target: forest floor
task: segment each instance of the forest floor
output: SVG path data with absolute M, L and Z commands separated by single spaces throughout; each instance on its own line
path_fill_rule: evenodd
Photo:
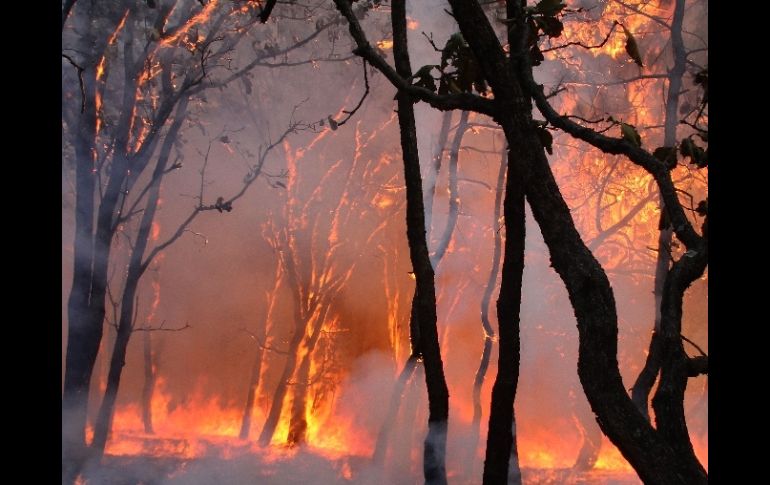
M 375 485 L 398 484 L 408 485 L 422 483 L 422 479 L 414 470 L 395 472 L 385 472 L 374 468 L 367 457 L 348 457 L 331 459 L 308 450 L 298 450 L 290 455 L 275 456 L 250 453 L 226 459 L 220 456 L 208 458 L 188 458 L 139 456 L 114 456 L 106 455 L 101 465 L 88 469 L 84 475 L 86 485 L 242 485 L 340 485 L 344 484 Z M 578 473 L 568 469 L 526 469 L 522 470 L 524 483 L 530 485 L 638 485 L 642 482 L 635 476 L 627 473 L 596 470 L 585 473 Z M 448 477 L 451 484 L 467 484 L 480 483 L 480 475 L 478 480 L 467 480 L 451 472 Z

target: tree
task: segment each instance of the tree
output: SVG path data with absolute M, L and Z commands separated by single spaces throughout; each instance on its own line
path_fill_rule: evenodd
M 136 216 L 143 214 L 133 246 L 122 296 L 116 348 L 113 352 L 108 387 L 95 431 L 94 449 L 97 456 L 103 452 L 134 314 L 133 299 L 140 278 L 154 257 L 179 238 L 199 212 L 228 210 L 259 174 L 264 156 L 245 179 L 243 191 L 231 198 L 208 205 L 202 200 L 171 238 L 145 253 L 162 177 L 179 165 L 165 165 L 190 100 L 210 87 L 220 87 L 238 79 L 248 84 L 248 73 L 257 66 L 273 65 L 268 61 L 303 46 L 332 24 L 319 21 L 309 33 L 284 47 L 256 48 L 248 63 L 235 68 L 225 60 L 237 48 L 260 12 L 255 5 L 186 1 L 176 5 L 171 2 L 139 4 L 132 2 L 71 4 L 63 10 L 62 20 L 72 19 L 72 31 L 64 30 L 65 58 L 75 69 L 79 91 L 64 91 L 63 121 L 75 153 L 75 226 L 73 283 L 68 303 L 68 331 L 62 411 L 63 473 L 66 481 L 72 481 L 87 455 L 85 437 L 88 392 L 96 356 L 101 342 L 110 257 L 115 236 Z M 141 191 L 133 191 L 142 180 L 147 183 Z M 176 124 L 164 131 L 165 124 L 172 118 Z M 293 122 L 286 134 L 300 126 Z M 160 144 L 161 153 L 153 157 Z
M 477 2 L 450 1 L 453 15 L 494 95 L 493 100 L 470 94 L 437 94 L 430 88 L 411 84 L 410 75 L 393 69 L 372 49 L 348 2 L 337 0 L 336 4 L 349 23 L 351 35 L 357 46 L 354 51 L 382 72 L 402 95 L 406 93 L 441 109 L 465 108 L 490 115 L 502 127 L 509 145 L 519 149 L 515 162 L 509 159 L 509 174 L 518 173 L 531 208 L 549 249 L 553 266 L 564 282 L 578 321 L 579 341 L 578 372 L 587 397 L 602 429 L 621 451 L 646 483 L 706 483 L 706 474 L 692 453 L 692 447 L 682 446 L 683 437 L 679 410 L 681 406 L 682 375 L 686 374 L 686 362 L 676 350 L 673 339 L 681 345 L 675 322 L 681 322 L 681 297 L 693 279 L 703 272 L 707 259 L 707 238 L 697 233 L 683 211 L 666 164 L 641 148 L 628 127 L 622 138 L 609 137 L 574 122 L 553 110 L 541 88 L 533 80 L 530 52 L 538 53 L 537 43 L 539 30 L 553 37 L 560 35 L 558 15 L 564 7 L 562 3 L 545 1 L 531 8 L 514 1 L 507 2 L 506 19 L 511 57 L 505 53 L 484 11 Z M 532 99 L 550 124 L 609 153 L 621 153 L 650 173 L 659 187 L 676 234 L 690 252 L 688 257 L 681 259 L 674 278 L 669 281 L 664 313 L 671 321 L 671 343 L 668 387 L 660 397 L 660 409 L 671 413 L 658 422 L 658 429 L 653 429 L 638 412 L 624 390 L 617 363 L 617 318 L 612 290 L 604 271 L 585 245 L 576 229 L 568 208 L 555 181 L 544 152 L 546 146 L 532 118 Z

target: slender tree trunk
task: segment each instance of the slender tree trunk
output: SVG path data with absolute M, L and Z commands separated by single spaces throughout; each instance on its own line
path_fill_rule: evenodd
M 473 408 L 473 414 L 471 428 L 471 440 L 467 467 L 470 477 L 475 476 L 476 450 L 480 434 L 480 427 L 482 411 L 481 398 L 481 393 L 491 357 L 493 342 L 496 334 L 489 320 L 489 305 L 495 288 L 500 267 L 502 238 L 501 230 L 498 226 L 500 219 L 507 163 L 508 150 L 504 149 L 497 179 L 492 226 L 494 234 L 494 244 L 492 265 L 481 302 L 481 318 L 483 334 L 483 349 L 479 367 L 475 375 L 472 394 Z
M 297 364 L 297 352 L 303 339 L 306 326 L 305 321 L 298 313 L 295 317 L 295 327 L 294 334 L 290 340 L 287 358 L 280 378 L 278 384 L 274 393 L 269 412 L 260 434 L 258 441 L 261 446 L 268 446 L 272 439 L 279 421 L 284 401 L 288 388 L 289 382 L 293 375 Z
M 94 430 L 94 439 L 91 447 L 94 457 L 101 459 L 107 441 L 112 422 L 117 395 L 128 346 L 133 329 L 136 295 L 141 278 L 147 267 L 143 260 L 160 195 L 161 184 L 172 148 L 182 124 L 187 109 L 187 98 L 182 98 L 178 106 L 176 117 L 164 139 L 155 169 L 152 175 L 152 184 L 147 196 L 147 204 L 143 213 L 134 246 L 131 252 L 124 290 L 121 300 L 120 316 L 115 344 L 110 363 L 107 385 Z M 102 297 L 102 316 L 104 302 Z
M 580 425 L 583 426 L 582 433 L 583 442 L 573 467 L 574 470 L 582 472 L 588 471 L 592 469 L 598 459 L 601 448 L 602 438 L 602 432 L 594 420 L 590 420 L 582 421 L 578 418 Z
M 660 370 L 663 357 L 660 335 L 661 327 L 661 310 L 665 280 L 671 265 L 670 251 L 673 235 L 673 229 L 668 219 L 664 202 L 661 197 L 660 203 L 661 209 L 656 267 L 654 282 L 655 321 L 645 365 L 636 380 L 631 390 L 632 400 L 645 418 L 649 421 L 649 396 Z M 664 147 L 676 147 L 676 129 L 679 123 L 678 111 L 683 77 L 686 67 L 687 57 L 682 36 L 685 0 L 676 0 L 670 31 L 674 62 L 674 66 L 668 73 L 668 89 L 665 108 L 664 133 Z
M 395 425 L 400 405 L 404 397 L 404 393 L 407 383 L 411 381 L 419 362 L 417 356 L 412 353 L 407 360 L 394 385 L 387 413 L 384 421 L 378 433 L 373 454 L 373 461 L 376 465 L 383 466 L 385 462 L 388 446 L 389 439 Z
M 412 263 L 416 278 L 416 314 L 420 329 L 420 344 L 423 358 L 429 405 L 428 434 L 425 440 L 423 468 L 426 484 L 446 484 L 445 454 L 448 419 L 448 389 L 444 375 L 438 338 L 434 276 L 426 240 L 424 204 L 413 107 L 414 101 L 400 92 L 397 96 L 399 125 L 404 164 L 407 202 L 407 235 Z M 407 43 L 405 0 L 393 0 L 392 5 L 392 17 L 394 44 L 394 58 L 398 74 L 405 78 L 411 77 L 411 71 Z
M 492 391 L 492 395 L 483 482 L 485 484 L 508 484 L 509 472 L 509 462 L 515 447 L 513 438 L 514 434 L 514 405 L 519 373 L 520 357 L 520 314 L 524 257 L 525 233 L 525 194 L 523 184 L 522 162 L 515 151 L 509 148 L 504 205 L 505 231 L 504 251 L 500 291 L 497 303 L 497 312 L 499 332 L 499 346 L 498 371 Z M 516 146 L 508 140 L 510 147 Z
M 152 340 L 150 331 L 145 331 L 143 337 L 144 376 L 144 382 L 142 394 L 142 418 L 145 433 L 154 434 L 152 415 L 152 402 L 154 393 L 156 378 L 153 366 Z
M 421 353 L 420 346 L 420 335 L 417 317 L 416 292 L 414 292 L 411 304 L 409 327 L 410 331 L 409 335 L 410 339 L 411 353 L 397 379 L 392 393 L 386 417 L 379 431 L 373 454 L 373 462 L 383 466 L 388 449 L 388 445 L 392 430 L 395 426 L 405 388 L 410 381 L 416 369 L 420 364 Z
M 455 133 L 450 151 L 449 166 L 449 200 L 448 215 L 446 225 L 431 260 L 434 271 L 437 271 L 439 264 L 445 255 L 453 234 L 457 222 L 459 211 L 458 179 L 457 175 L 458 171 L 459 152 L 463 137 L 468 128 L 468 121 L 469 111 L 463 111 Z
M 307 422 L 306 413 L 310 382 L 311 381 L 310 370 L 313 354 L 320 337 L 322 328 L 325 323 L 329 308 L 328 301 L 320 304 L 324 307 L 318 313 L 316 318 L 310 335 L 307 339 L 305 345 L 305 350 L 299 366 L 295 374 L 294 383 L 295 386 L 292 400 L 289 430 L 287 438 L 287 444 L 292 445 L 303 444 L 306 440 Z
M 239 436 L 240 439 L 244 440 L 248 439 L 250 432 L 251 422 L 256 394 L 259 384 L 259 380 L 261 373 L 262 363 L 264 352 L 263 348 L 259 346 L 252 366 L 246 402 L 245 402 L 240 431 Z
M 432 163 L 428 167 L 425 183 L 426 188 L 424 197 L 425 205 L 425 213 L 427 238 L 429 241 L 432 231 L 432 225 L 433 205 L 435 196 L 437 179 L 439 175 L 442 163 L 444 151 L 445 152 L 453 111 L 445 111 L 442 115 L 442 121 L 437 143 L 436 149 L 433 155 Z

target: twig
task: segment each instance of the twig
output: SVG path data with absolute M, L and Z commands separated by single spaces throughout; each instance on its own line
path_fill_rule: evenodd
M 274 352 L 278 354 L 285 355 L 289 354 L 289 350 L 282 351 L 267 345 L 255 334 L 245 328 L 241 328 L 241 330 L 248 334 L 251 338 L 255 340 L 260 347 L 264 350 Z
M 347 114 L 348 116 L 342 120 L 336 123 L 338 127 L 344 125 L 358 110 L 362 105 L 363 102 L 370 92 L 370 88 L 368 80 L 367 68 L 367 63 L 366 59 L 363 59 L 363 66 L 365 86 L 365 91 L 358 103 L 351 111 L 343 110 L 343 113 Z
M 697 349 L 702 356 L 707 357 L 709 356 L 702 350 L 702 348 L 695 343 L 684 335 L 680 333 L 681 339 L 690 344 Z
M 619 23 L 616 19 L 613 23 L 611 28 L 601 43 L 594 46 L 590 46 L 586 45 L 579 41 L 572 41 L 565 44 L 541 50 L 542 53 L 553 51 L 560 49 L 566 48 L 572 46 L 578 46 L 589 50 L 602 48 L 607 42 Z
M 165 320 L 164 320 L 159 327 L 154 327 L 144 326 L 146 327 L 133 328 L 133 331 L 148 331 L 146 332 L 158 331 L 175 332 L 184 330 L 188 328 L 192 328 L 187 321 L 184 326 L 180 327 L 168 328 L 164 328 Z

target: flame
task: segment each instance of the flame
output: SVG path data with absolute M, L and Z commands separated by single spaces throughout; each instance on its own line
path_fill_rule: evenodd
M 363 245 L 381 255 L 388 357 L 400 366 L 410 352 L 406 340 L 414 273 L 406 274 L 399 262 L 408 252 L 383 236 L 390 220 L 403 219 L 403 193 L 397 156 L 379 151 L 375 157 L 366 151 L 397 119 L 393 116 L 368 133 L 355 125 L 352 158 L 325 159 L 326 149 L 341 131 L 323 130 L 296 146 L 285 139 L 282 144 L 287 170 L 285 189 L 286 202 L 281 213 L 262 225 L 263 235 L 278 255 L 302 269 L 294 273 L 307 275 L 298 294 L 305 307 L 324 297 L 330 286 L 344 288 L 352 283 L 355 267 L 343 261 L 345 253 L 361 250 L 348 244 L 346 229 L 368 218 L 379 218 Z M 335 364 L 334 350 L 337 338 L 358 322 L 347 322 L 330 307 L 311 307 L 296 354 L 285 357 L 294 360 L 296 369 L 309 358 L 309 378 L 303 382 L 295 369 L 271 445 L 263 450 L 255 441 L 238 439 L 243 410 L 240 402 L 225 402 L 205 392 L 206 380 L 198 380 L 189 396 L 181 402 L 169 390 L 165 377 L 158 376 L 152 407 L 156 435 L 144 434 L 140 406 L 131 403 L 118 406 L 106 452 L 110 455 L 197 458 L 215 456 L 226 459 L 252 454 L 267 462 L 292 458 L 298 451 L 285 445 L 291 428 L 291 403 L 300 397 L 299 387 L 307 387 L 302 414 L 307 426 L 303 447 L 331 460 L 340 460 L 339 473 L 346 480 L 356 479 L 356 471 L 347 457 L 370 457 L 377 437 L 373 428 L 360 422 L 367 409 L 353 409 L 342 396 L 351 385 L 349 370 Z M 648 248 L 656 246 L 659 211 L 655 186 L 649 174 L 621 159 L 582 147 L 564 136 L 556 136 L 552 167 L 582 235 L 589 244 L 597 240 L 595 252 L 606 269 L 634 271 L 649 280 L 654 256 Z M 447 250 L 445 265 L 462 258 L 468 278 L 443 279 L 437 274 L 438 305 L 442 355 L 457 356 L 468 336 L 455 330 L 466 323 L 464 306 L 484 280 L 488 264 L 478 262 L 489 254 L 472 250 L 488 243 L 504 221 L 493 227 L 463 217 Z M 572 88 L 558 97 L 560 112 L 589 113 L 599 93 L 611 93 L 619 104 L 627 105 L 621 119 L 638 127 L 645 148 L 660 146 L 663 111 L 659 105 L 661 79 L 649 79 L 618 87 Z M 521 467 L 533 469 L 571 468 L 582 445 L 581 430 L 568 418 L 549 422 L 520 420 L 517 437 Z M 601 42 L 616 19 L 650 48 L 644 36 L 652 21 L 642 15 L 629 15 L 618 2 L 608 2 L 600 23 L 566 22 L 562 42 L 579 41 L 587 45 Z M 265 346 L 281 349 L 279 298 L 293 275 L 291 267 L 282 262 L 276 266 L 273 288 L 266 292 Z M 460 426 L 468 426 L 474 413 L 468 394 L 468 367 L 460 378 L 449 371 L 452 420 Z M 605 437 L 594 470 L 634 475 L 633 469 Z M 627 61 L 624 32 L 617 28 L 602 48 L 582 52 L 587 56 Z M 707 192 L 704 180 L 692 175 L 687 167 L 678 166 L 673 173 L 678 186 L 698 197 Z M 205 23 L 217 2 L 212 1 L 182 28 L 160 44 L 186 43 L 193 26 Z M 533 325 L 537 331 L 561 342 L 554 345 L 554 358 L 569 359 L 563 341 L 570 337 L 546 324 Z M 139 87 L 145 86 L 161 72 L 159 64 L 149 64 L 136 82 Z M 692 436 L 695 452 L 707 468 L 707 437 Z M 260 429 L 267 417 L 266 408 L 253 406 L 252 430 Z M 636 357 L 619 356 L 622 368 L 632 368 L 647 350 L 643 341 Z M 485 385 L 482 422 L 488 418 L 490 378 L 495 368 L 490 368 Z M 325 166 L 325 172 L 309 182 L 302 178 L 307 166 Z M 258 394 L 269 397 L 271 390 L 264 385 L 271 370 L 262 366 Z M 142 120 L 136 135 L 136 148 L 144 141 L 148 127 Z M 517 404 L 542 397 L 522 389 Z M 155 296 L 150 315 L 155 315 L 159 302 L 159 282 L 153 281 Z M 485 425 L 475 454 L 483 460 Z M 651 3 L 643 6 L 645 12 L 664 15 L 667 9 L 654 10 Z M 151 236 L 154 241 L 160 236 L 160 224 L 153 223 Z M 392 39 L 376 42 L 380 49 L 392 49 Z M 410 447 L 414 464 L 420 460 L 420 450 Z M 574 67 L 580 75 L 584 61 L 577 57 Z M 419 21 L 409 18 L 408 29 L 418 29 Z M 104 73 L 104 57 L 96 71 L 100 80 Z M 344 104 L 348 106 L 358 93 L 352 90 Z M 324 203 L 322 216 L 310 209 Z M 545 54 L 552 60 L 561 55 L 556 51 Z M 553 303 L 554 297 L 548 294 L 544 307 Z M 446 192 L 437 188 L 437 193 L 447 201 Z M 309 250 L 297 241 L 309 240 Z M 337 187 L 338 193 L 331 194 L 329 187 Z M 137 88 L 137 100 L 145 95 Z

